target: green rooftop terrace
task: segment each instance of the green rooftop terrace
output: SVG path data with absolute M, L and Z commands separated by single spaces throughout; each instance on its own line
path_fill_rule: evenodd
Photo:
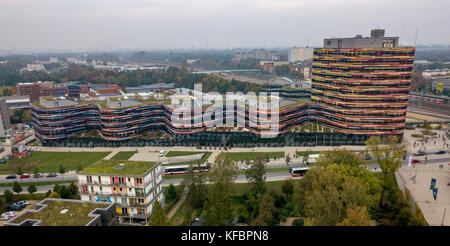
M 141 176 L 145 174 L 155 166 L 156 166 L 157 162 L 132 161 L 120 160 L 100 160 L 95 163 L 79 172 L 82 174 L 101 174 L 112 175 L 135 176 Z
M 47 200 L 42 203 L 48 205 L 36 213 L 28 211 L 23 213 L 23 215 L 19 217 L 12 221 L 12 223 L 19 224 L 27 219 L 40 220 L 42 221 L 40 226 L 84 226 L 96 217 L 87 216 L 95 209 L 98 208 L 107 208 L 110 204 L 97 203 L 85 202 L 63 201 L 59 200 Z M 60 212 L 67 208 L 67 212 L 63 213 Z

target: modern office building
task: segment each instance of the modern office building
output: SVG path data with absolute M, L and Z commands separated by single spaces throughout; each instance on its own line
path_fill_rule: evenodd
M 284 89 L 280 91 L 295 101 L 291 103 L 281 104 L 278 112 L 270 112 L 279 118 L 274 121 L 261 120 L 257 117 L 269 113 L 251 106 L 236 105 L 234 113 L 227 114 L 224 106 L 222 117 L 214 116 L 214 121 L 230 119 L 235 124 L 227 129 L 237 128 L 240 133 L 249 133 L 259 136 L 266 134 L 268 124 L 275 123 L 279 124 L 278 134 L 284 134 L 304 123 L 317 123 L 353 138 L 356 134 L 359 141 L 372 135 L 397 135 L 402 136 L 405 125 L 409 89 L 415 49 L 410 47 L 397 47 L 398 39 L 381 37 L 383 32 L 378 30 L 369 38 L 357 37 L 344 41 L 346 45 L 339 45 L 339 39 L 329 40 L 331 48 L 314 48 L 310 101 L 305 94 L 305 90 L 295 89 Z M 211 127 L 192 118 L 183 124 L 175 124 L 171 119 L 174 108 L 170 103 L 170 99 L 136 97 L 116 100 L 116 103 L 101 101 L 80 101 L 64 106 L 60 102 L 31 104 L 32 116 L 36 137 L 43 143 L 76 137 L 81 133 L 97 130 L 102 140 L 114 142 L 135 139 L 142 139 L 147 132 L 164 131 L 172 136 L 189 135 L 200 133 L 211 134 L 221 131 L 225 128 Z M 303 93 L 297 97 L 294 93 Z M 236 124 L 245 120 L 244 124 Z M 203 106 L 202 113 L 207 109 Z M 249 124 L 254 121 L 258 124 Z M 348 48 L 336 48 L 342 46 Z
M 356 134 L 391 135 L 401 135 L 404 131 L 411 75 L 413 65 L 415 49 L 408 47 L 397 47 L 398 38 L 388 38 L 382 36 L 383 32 L 378 30 L 375 36 L 367 38 L 361 37 L 342 39 L 337 38 L 331 39 L 325 39 L 324 48 L 315 49 L 312 70 L 312 81 L 311 100 L 320 105 L 320 112 L 317 112 L 317 121 L 322 124 L 347 133 Z
M 116 209 L 115 204 L 102 202 L 91 202 L 78 200 L 46 198 L 35 205 L 36 209 L 27 209 L 19 215 L 9 220 L 4 226 L 110 226 L 117 225 Z
M 81 200 L 85 201 L 114 203 L 116 207 L 116 212 L 120 222 L 133 222 L 144 221 L 147 223 L 151 214 L 154 202 L 157 200 L 164 206 L 164 198 L 161 186 L 163 169 L 159 163 L 153 162 L 127 161 L 107 160 L 101 160 L 79 172 L 78 177 L 78 183 L 80 187 Z

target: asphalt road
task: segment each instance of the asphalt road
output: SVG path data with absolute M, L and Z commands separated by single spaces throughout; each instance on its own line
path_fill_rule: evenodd
M 42 182 L 61 181 L 68 181 L 77 180 L 77 175 L 75 174 L 66 174 L 63 176 L 59 175 L 61 174 L 56 174 L 59 176 L 55 177 L 51 177 L 33 178 L 25 178 L 23 179 L 19 178 L 19 175 L 15 175 L 18 177 L 15 179 L 6 179 L 6 176 L 8 175 L 1 175 L 0 179 L 0 183 L 13 183 L 16 181 L 20 183 L 31 182 Z M 30 174 L 31 176 L 34 174 Z

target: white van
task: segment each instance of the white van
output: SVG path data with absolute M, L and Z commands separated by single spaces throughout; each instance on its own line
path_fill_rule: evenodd
M 320 156 L 320 154 L 312 154 L 308 156 L 307 164 L 310 165 L 308 164 L 313 164 L 317 162 L 317 161 Z

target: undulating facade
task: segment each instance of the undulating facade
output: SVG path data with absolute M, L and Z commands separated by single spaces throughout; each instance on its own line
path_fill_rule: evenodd
M 320 111 L 316 111 L 317 122 L 345 133 L 358 134 L 387 135 L 398 135 L 403 133 L 405 124 L 409 90 L 415 50 L 414 48 L 353 48 L 347 49 L 330 48 L 326 49 L 315 49 L 314 54 L 312 78 L 311 100 L 319 104 Z

